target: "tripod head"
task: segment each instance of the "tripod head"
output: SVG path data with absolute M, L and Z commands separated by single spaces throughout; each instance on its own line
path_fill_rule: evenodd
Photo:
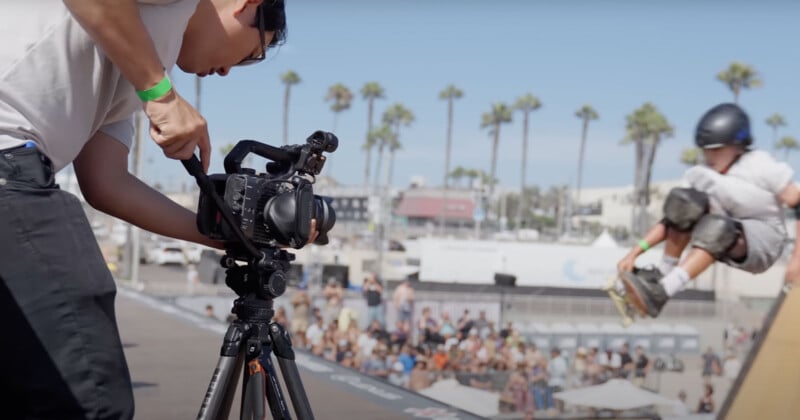
M 295 256 L 282 249 L 271 247 L 260 249 L 261 254 L 260 258 L 248 258 L 244 264 L 236 264 L 242 259 L 233 257 L 237 251 L 230 249 L 226 249 L 226 255 L 221 259 L 220 264 L 226 271 L 226 285 L 232 289 L 238 296 L 243 297 L 250 295 L 266 300 L 271 300 L 282 295 L 286 289 L 287 283 L 286 274 L 290 267 L 290 262 L 294 260 Z

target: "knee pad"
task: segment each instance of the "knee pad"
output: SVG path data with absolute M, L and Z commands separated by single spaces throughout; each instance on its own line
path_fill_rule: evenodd
M 725 216 L 708 214 L 702 217 L 693 230 L 690 245 L 707 251 L 718 260 L 722 260 L 730 249 L 734 246 L 741 231 L 741 224 L 734 220 Z
M 695 224 L 708 213 L 709 207 L 709 198 L 705 193 L 691 188 L 673 188 L 669 193 L 665 200 L 663 208 L 664 216 L 664 221 L 667 226 L 683 232 L 691 231 Z

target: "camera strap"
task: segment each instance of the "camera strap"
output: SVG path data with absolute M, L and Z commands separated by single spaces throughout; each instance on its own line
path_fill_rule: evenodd
M 239 241 L 244 245 L 246 249 L 252 256 L 260 259 L 262 254 L 245 235 L 241 230 L 237 224 L 234 217 L 224 203 L 224 201 L 216 192 L 212 183 L 204 172 L 201 164 L 198 158 L 193 154 L 191 158 L 181 161 L 186 170 L 196 179 L 198 186 L 202 192 L 211 198 L 223 219 L 234 233 Z

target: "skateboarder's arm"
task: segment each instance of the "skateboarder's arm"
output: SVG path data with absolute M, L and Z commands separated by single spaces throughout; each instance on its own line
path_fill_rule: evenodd
M 644 236 L 617 265 L 618 271 L 632 271 L 634 262 L 636 258 L 647 250 L 663 241 L 666 237 L 666 227 L 663 223 L 659 222 L 650 229 Z

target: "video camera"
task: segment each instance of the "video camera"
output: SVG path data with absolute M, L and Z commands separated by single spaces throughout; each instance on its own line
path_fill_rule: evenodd
M 332 198 L 314 195 L 312 185 L 327 159 L 322 153 L 333 153 L 338 148 L 338 139 L 331 133 L 316 130 L 303 145 L 290 145 L 279 148 L 252 140 L 240 140 L 226 156 L 224 162 L 225 174 L 212 174 L 207 177 L 217 198 L 202 187 L 198 207 L 197 224 L 200 232 L 212 239 L 233 243 L 241 241 L 240 237 L 224 218 L 217 200 L 221 198 L 224 205 L 229 211 L 236 226 L 253 245 L 260 248 L 285 246 L 300 249 L 307 243 L 311 234 L 311 220 L 316 218 L 316 228 L 319 234 L 314 243 L 323 245 L 328 243 L 327 233 L 335 223 L 335 212 L 330 205 Z M 269 159 L 265 173 L 257 173 L 254 169 L 241 167 L 242 163 L 249 153 Z

